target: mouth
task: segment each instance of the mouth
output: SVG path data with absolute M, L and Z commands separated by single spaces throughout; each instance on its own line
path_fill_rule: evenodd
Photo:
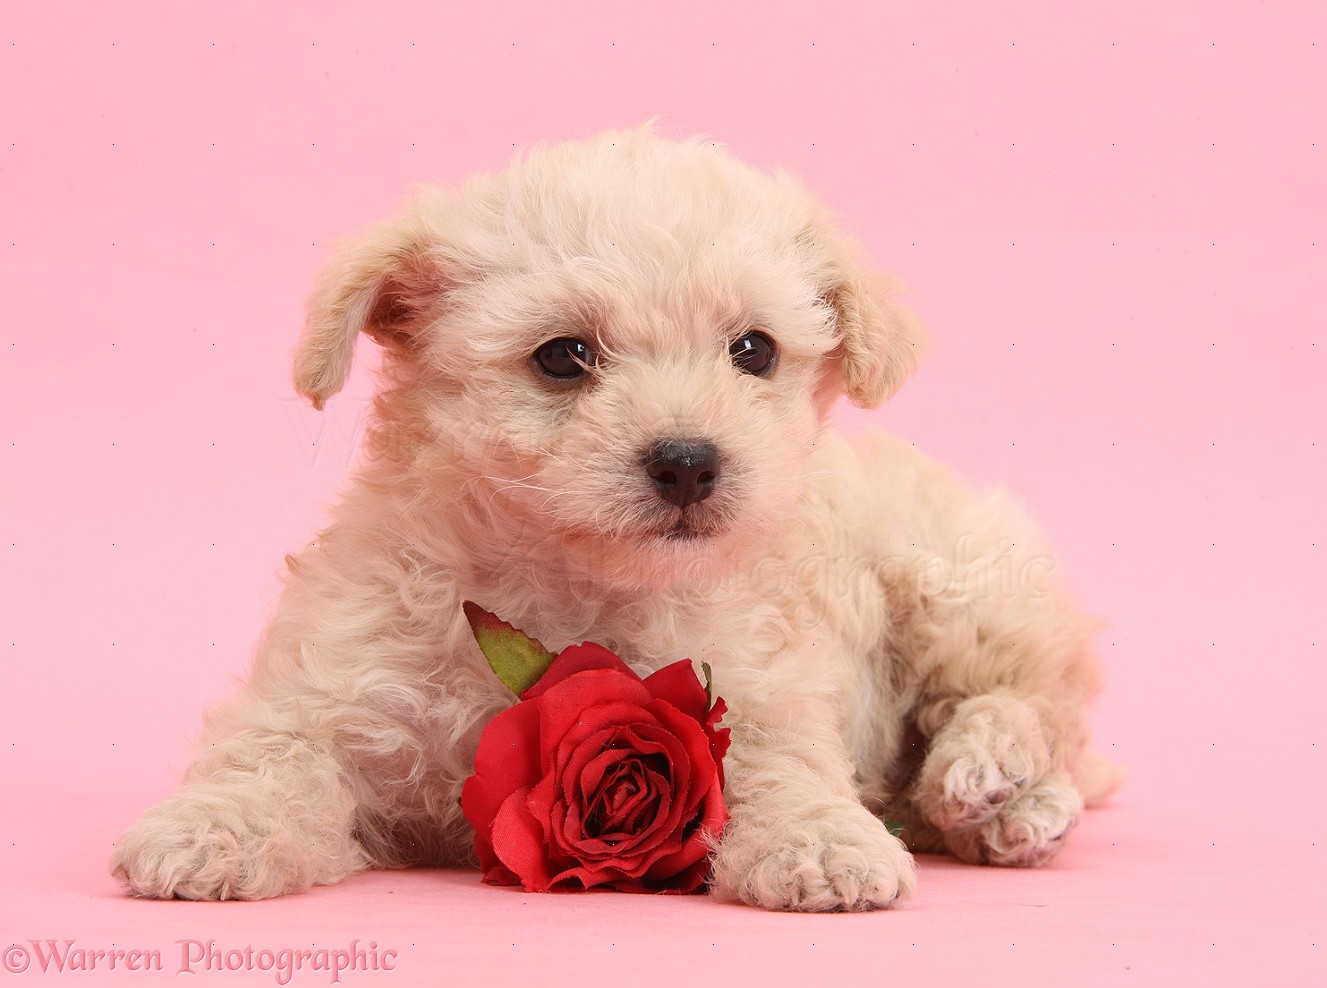
M 722 512 L 696 507 L 675 509 L 655 519 L 654 523 L 638 534 L 646 540 L 656 540 L 668 545 L 698 544 L 717 539 L 727 530 L 726 517 Z
M 678 520 L 672 527 L 662 532 L 662 537 L 668 542 L 689 542 L 698 541 L 710 538 L 717 534 L 714 530 L 693 525 L 684 518 Z

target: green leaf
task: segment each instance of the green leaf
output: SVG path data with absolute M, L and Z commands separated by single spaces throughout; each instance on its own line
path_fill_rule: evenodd
M 709 663 L 702 661 L 701 668 L 704 676 L 705 686 L 705 691 L 707 699 L 707 711 L 713 707 L 712 669 Z
M 537 641 L 470 601 L 465 601 L 462 606 L 475 638 L 497 678 L 519 697 L 539 680 L 556 656 Z

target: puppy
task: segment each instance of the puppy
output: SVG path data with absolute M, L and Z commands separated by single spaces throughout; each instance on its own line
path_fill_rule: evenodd
M 1112 789 L 1115 770 L 1088 751 L 1085 707 L 1099 679 L 1088 643 L 1094 627 L 1067 602 L 1050 558 L 1017 508 L 999 494 L 976 495 L 908 446 L 879 436 L 853 446 L 825 426 L 837 398 L 876 407 L 908 377 L 923 345 L 919 327 L 795 179 L 756 172 L 707 141 L 673 142 L 644 129 L 533 150 L 501 174 L 476 177 L 452 194 L 423 188 L 404 214 L 373 229 L 334 258 L 313 295 L 294 370 L 295 387 L 319 408 L 342 386 L 361 332 L 385 351 L 366 459 L 323 533 L 287 565 L 285 591 L 240 698 L 213 713 L 181 790 L 147 812 L 116 844 L 112 870 L 136 896 L 258 899 L 334 882 L 363 869 L 472 862 L 472 834 L 457 805 L 483 726 L 512 700 L 475 647 L 459 604 L 468 597 L 557 649 L 587 639 L 607 645 L 642 673 L 683 657 L 712 664 L 715 690 L 729 702 L 728 826 L 712 858 L 716 892 L 767 908 L 826 911 L 884 908 L 914 887 L 913 859 L 882 821 L 901 821 L 912 849 L 947 850 L 967 862 L 1037 866 L 1055 854 L 1084 806 Z

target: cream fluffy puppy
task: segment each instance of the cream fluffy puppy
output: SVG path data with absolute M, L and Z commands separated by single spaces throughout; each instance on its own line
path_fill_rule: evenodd
M 878 437 L 855 449 L 825 426 L 837 397 L 874 407 L 903 382 L 919 356 L 920 330 L 796 180 L 751 170 L 711 143 L 668 141 L 645 129 L 534 150 L 500 174 L 478 176 L 453 193 L 422 189 L 404 214 L 373 229 L 334 259 L 312 298 L 294 383 L 318 408 L 343 385 L 360 332 L 386 351 L 365 462 L 320 537 L 289 563 L 285 591 L 241 696 L 213 713 L 181 791 L 146 812 L 116 845 L 112 869 L 135 895 L 200 899 L 269 897 L 339 880 L 364 868 L 472 861 L 472 835 L 456 803 L 485 723 L 512 701 L 474 645 L 459 604 L 468 597 L 557 649 L 586 639 L 606 644 L 643 673 L 682 657 L 709 662 L 733 732 L 726 795 L 732 819 L 712 858 L 717 892 L 772 909 L 853 910 L 885 907 L 914 887 L 913 859 L 881 820 L 906 820 L 908 843 L 977 862 L 1035 866 L 1052 856 L 1088 801 L 1109 791 L 1114 771 L 1086 750 L 1085 706 L 1098 681 L 1088 644 L 1093 626 L 1067 603 L 1051 563 L 1019 511 L 1000 495 L 976 496 L 908 446 Z

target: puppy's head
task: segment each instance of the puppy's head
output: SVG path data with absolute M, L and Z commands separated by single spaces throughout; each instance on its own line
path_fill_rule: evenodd
M 386 386 L 378 398 L 374 452 L 398 462 L 454 523 L 468 525 L 476 552 L 498 560 L 512 552 L 558 560 L 619 584 L 657 585 L 700 573 L 720 572 L 773 537 L 803 488 L 804 463 L 833 401 L 842 393 L 862 406 L 875 406 L 900 385 L 914 366 L 921 340 L 915 321 L 890 298 L 889 284 L 861 268 L 855 250 L 793 179 L 754 172 L 711 143 L 671 141 L 640 130 L 535 150 L 501 175 L 477 177 L 454 194 L 422 190 L 404 215 L 374 229 L 331 263 L 311 301 L 308 324 L 295 366 L 295 386 L 319 407 L 343 384 L 359 332 L 384 345 Z

